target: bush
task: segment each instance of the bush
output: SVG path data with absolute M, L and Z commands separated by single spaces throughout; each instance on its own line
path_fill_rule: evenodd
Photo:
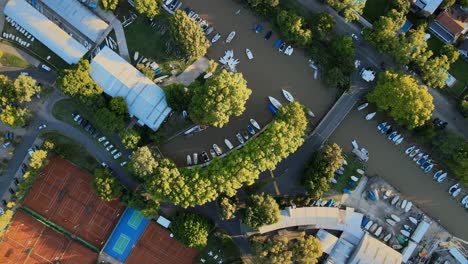
M 164 87 L 165 97 L 166 95 L 166 100 L 169 106 L 175 111 L 180 111 L 187 110 L 189 105 L 191 101 L 192 95 L 190 91 L 191 90 L 186 89 L 182 84 L 175 83 Z
M 208 237 L 211 224 L 207 219 L 200 215 L 195 213 L 189 212 L 179 212 L 175 217 L 173 221 L 170 226 L 170 229 L 173 233 L 176 240 L 187 246 L 198 249 L 203 249 L 207 244 Z

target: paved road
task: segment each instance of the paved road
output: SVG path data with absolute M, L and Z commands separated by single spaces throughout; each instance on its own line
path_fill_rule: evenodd
M 50 85 L 53 85 L 55 81 L 57 78 L 57 74 L 53 72 L 47 72 L 43 70 L 36 68 L 31 68 L 25 69 L 13 67 L 0 67 L 0 74 L 4 75 L 13 80 L 17 78 L 20 74 L 22 72 L 27 72 L 29 76 L 30 76 L 34 79 L 39 83 Z

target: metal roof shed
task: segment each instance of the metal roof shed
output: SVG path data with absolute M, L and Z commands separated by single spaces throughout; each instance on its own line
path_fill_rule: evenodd
M 142 123 L 146 125 L 153 130 L 156 131 L 172 110 L 167 104 L 164 92 L 161 88 L 113 51 L 106 46 L 91 60 L 91 66 L 90 75 L 93 80 L 102 87 L 105 93 L 113 97 L 118 96 L 124 97 L 129 110 L 129 114 L 136 117 Z
M 59 15 L 87 37 L 95 43 L 101 35 L 105 32 L 109 25 L 92 12 L 85 6 L 78 1 L 68 0 L 41 0 L 42 4 L 43 3 Z
M 372 237 L 367 233 L 366 233 L 358 246 L 357 246 L 355 251 L 347 263 L 352 264 L 372 264 L 376 263 L 385 264 L 400 264 L 402 261 L 402 255 L 398 252 L 394 250 L 379 240 Z
M 29 32 L 38 40 L 59 56 L 66 62 L 70 64 L 76 63 L 84 56 L 87 51 L 87 49 L 55 24 L 48 19 L 24 0 L 10 0 L 6 5 L 4 11 L 5 15 L 9 16 L 18 24 Z
M 421 242 L 422 239 L 425 234 L 428 230 L 431 224 L 425 221 L 421 221 L 418 225 L 411 237 L 411 241 L 412 240 L 417 243 Z

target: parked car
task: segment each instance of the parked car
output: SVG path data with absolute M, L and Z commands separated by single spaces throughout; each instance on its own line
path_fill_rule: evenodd
M 44 64 L 43 65 L 42 63 L 41 68 L 47 71 L 51 71 L 51 68 Z
M 109 145 L 110 142 L 109 141 L 105 141 L 103 144 L 104 148 L 105 147 L 108 145 Z
M 11 145 L 11 142 L 6 142 L 1 146 L 6 149 L 7 147 Z
M 78 121 L 81 116 L 78 114 L 74 117 L 74 121 L 78 122 Z
M 79 114 L 78 111 L 73 111 L 75 112 L 72 112 L 71 116 L 72 114 L 72 117 L 75 117 Z
M 28 76 L 30 74 L 27 72 L 20 72 L 20 75 L 23 75 Z
M 46 124 L 43 124 L 39 126 L 38 129 L 39 130 L 45 129 L 47 126 Z
M 127 164 L 127 161 L 124 161 L 120 163 L 120 166 L 123 167 Z
M 449 123 L 438 118 L 435 118 L 433 121 L 434 124 L 438 127 L 442 129 L 446 129 L 445 128 L 447 125 Z
M 118 150 L 117 148 L 114 149 L 110 152 L 113 156 Z
M 105 149 L 108 151 L 109 151 L 114 147 L 112 144 L 110 145 Z
M 85 131 L 89 132 L 92 127 L 92 126 L 93 125 L 89 124 L 85 127 Z
M 114 159 L 117 159 L 123 155 L 121 154 L 123 153 L 119 152 L 118 153 L 114 155 Z
M 108 168 L 109 166 L 108 167 L 107 163 L 103 162 L 101 164 L 104 168 Z
M 104 135 L 102 138 L 101 136 L 98 140 L 98 142 L 102 142 L 102 141 L 106 140 L 106 138 Z

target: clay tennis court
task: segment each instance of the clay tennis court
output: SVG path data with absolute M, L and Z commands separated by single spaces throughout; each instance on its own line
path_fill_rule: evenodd
M 71 264 L 92 263 L 96 263 L 98 254 L 69 239 L 64 236 L 45 226 L 30 216 L 20 211 L 18 211 L 15 215 L 8 230 L 4 236 L 3 240 L 0 244 L 0 263 L 4 264 L 35 263 L 48 263 L 57 262 Z
M 129 256 L 126 263 L 130 264 L 149 263 L 160 263 L 183 264 L 196 263 L 198 255 L 198 251 L 187 247 L 170 237 L 170 231 L 153 222 L 150 222 L 145 231 Z
M 111 233 L 125 207 L 118 204 L 118 201 L 106 202 L 100 199 L 96 196 L 92 187 L 92 177 L 72 164 L 56 156 L 52 156 L 49 161 L 48 165 L 43 169 L 25 200 L 23 204 L 53 222 L 73 233 L 97 247 L 101 248 Z

